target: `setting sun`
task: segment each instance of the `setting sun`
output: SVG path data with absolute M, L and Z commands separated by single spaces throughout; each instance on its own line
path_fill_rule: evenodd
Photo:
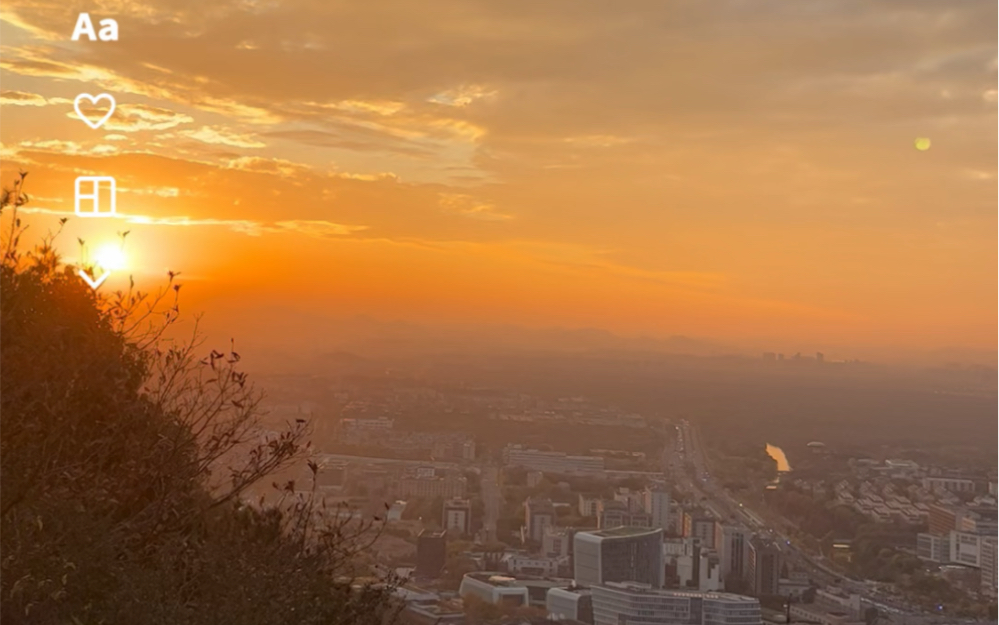
M 113 243 L 108 243 L 99 247 L 94 256 L 95 264 L 104 269 L 114 271 L 124 269 L 127 265 L 127 257 L 122 247 Z

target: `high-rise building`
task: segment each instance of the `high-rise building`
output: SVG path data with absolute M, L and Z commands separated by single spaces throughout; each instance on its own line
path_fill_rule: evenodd
M 917 557 L 924 560 L 939 563 L 946 563 L 950 561 L 950 535 L 944 536 L 928 533 L 919 533 L 917 536 L 916 553 Z
M 665 573 L 663 559 L 662 530 L 657 528 L 621 527 L 619 528 L 577 532 L 574 537 L 574 577 L 577 583 L 590 586 L 610 581 L 632 581 L 649 584 L 657 589 L 662 587 Z
M 714 550 L 707 549 L 703 549 L 699 552 L 698 575 L 698 582 L 697 589 L 703 591 L 719 591 L 723 590 L 723 582 L 721 574 L 720 558 Z
M 978 534 L 982 536 L 996 536 L 999 531 L 999 519 L 995 505 L 986 507 L 976 507 L 968 509 L 958 522 L 957 528 L 959 531 Z
M 981 586 L 983 594 L 992 598 L 996 598 L 997 594 L 997 563 L 999 563 L 999 549 L 997 541 L 994 536 L 984 540 L 981 547 Z
M 467 461 L 475 460 L 476 456 L 476 445 L 474 440 L 468 439 L 462 443 L 461 448 L 461 456 L 463 460 L 469 460 Z
M 683 518 L 682 536 L 687 537 L 696 537 L 701 539 L 701 546 L 709 548 L 715 548 L 715 521 L 714 517 L 705 511 L 698 509 L 684 511 Z
M 444 501 L 442 509 L 442 527 L 451 533 L 457 535 L 471 535 L 471 520 L 472 522 L 471 503 L 469 500 L 460 498 L 453 498 Z
M 554 526 L 548 526 L 543 530 L 542 547 L 542 554 L 547 557 L 568 557 L 571 552 L 571 544 L 573 531 L 569 528 L 561 528 Z
M 650 585 L 631 582 L 609 583 L 592 587 L 594 625 L 664 625 L 760 625 L 762 621 L 760 605 L 758 599 L 726 593 L 653 589 Z
M 941 536 L 948 536 L 950 532 L 958 528 L 959 520 L 963 516 L 961 510 L 949 506 L 939 505 L 932 505 L 929 510 L 928 519 L 928 527 L 929 533 Z
M 592 495 L 585 495 L 581 493 L 578 496 L 578 512 L 581 517 L 597 517 L 601 500 L 600 496 Z
M 698 540 L 693 538 L 665 538 L 663 545 L 665 572 L 664 586 L 668 588 L 686 587 L 691 586 L 694 578 L 694 565 L 695 551 L 699 554 L 700 550 L 699 546 L 695 544 Z
M 644 502 L 644 511 L 651 516 L 651 526 L 663 529 L 664 532 L 670 530 L 670 518 L 671 498 L 669 490 L 664 487 L 650 487 L 643 492 Z
M 566 588 L 558 587 L 550 588 L 546 595 L 546 608 L 548 618 L 554 621 L 574 620 L 584 623 L 593 623 L 592 597 L 589 588 L 571 586 Z
M 626 487 L 619 487 L 614 493 L 613 500 L 620 502 L 625 505 L 628 511 L 632 513 L 637 512 L 642 512 L 644 509 L 644 497 L 642 491 L 634 491 Z
M 752 539 L 750 543 L 747 579 L 754 595 L 759 596 L 775 595 L 779 594 L 779 583 L 781 567 L 781 554 L 776 544 L 771 541 L 762 539 Z
M 630 511 L 626 503 L 618 500 L 601 500 L 597 506 L 598 528 L 605 529 L 624 526 L 647 527 L 652 527 L 651 520 L 651 515 L 641 510 Z
M 432 532 L 425 530 L 418 535 L 417 543 L 416 576 L 431 579 L 439 578 L 445 565 L 446 557 L 446 531 Z
M 951 563 L 958 564 L 974 568 L 981 568 L 981 560 L 983 544 L 987 539 L 977 534 L 965 532 L 952 531 L 950 535 L 949 545 L 950 549 L 949 560 Z
M 723 581 L 731 579 L 744 579 L 747 571 L 747 563 L 749 555 L 749 542 L 751 537 L 747 529 L 739 526 L 716 523 L 715 528 L 715 548 L 719 555 L 721 564 L 721 573 Z
M 551 526 L 555 525 L 556 514 L 551 500 L 547 499 L 532 499 L 525 501 L 525 538 L 539 543 L 543 540 L 545 528 Z

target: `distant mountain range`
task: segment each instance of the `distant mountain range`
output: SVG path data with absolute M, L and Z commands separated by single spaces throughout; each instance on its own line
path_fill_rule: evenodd
M 317 358 L 331 364 L 363 366 L 364 361 L 411 357 L 429 354 L 464 353 L 498 354 L 513 352 L 605 352 L 670 354 L 700 357 L 723 356 L 759 357 L 763 351 L 781 351 L 738 346 L 706 338 L 682 336 L 659 337 L 619 335 L 605 329 L 462 324 L 440 325 L 381 320 L 363 315 L 341 317 L 277 306 L 254 309 L 251 316 L 244 311 L 239 316 L 223 313 L 207 316 L 203 326 L 213 344 L 228 344 L 229 337 L 235 337 L 242 353 L 249 357 L 248 365 L 255 364 L 269 369 L 290 367 L 295 369 L 315 363 Z M 954 348 L 923 351 L 908 349 L 838 349 L 824 350 L 829 354 L 861 354 L 864 359 L 917 366 L 946 366 L 953 363 L 996 367 L 997 351 Z

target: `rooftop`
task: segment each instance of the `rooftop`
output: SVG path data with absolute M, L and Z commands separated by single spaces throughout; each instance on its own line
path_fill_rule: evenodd
M 661 529 L 657 528 L 640 527 L 636 526 L 622 526 L 613 528 L 587 531 L 577 533 L 577 535 L 588 534 L 606 538 L 639 536 L 661 533 Z
M 523 587 L 523 584 L 519 582 L 516 578 L 504 573 L 496 572 L 473 572 L 465 574 L 467 577 L 498 587 Z
M 607 582 L 602 585 L 608 588 L 626 590 L 637 593 L 644 593 L 680 597 L 684 597 L 723 600 L 731 602 L 742 602 L 756 604 L 760 603 L 757 598 L 731 593 L 711 591 L 664 589 L 654 588 L 647 584 L 636 582 Z
M 428 529 L 423 529 L 419 535 L 420 538 L 441 538 L 446 536 L 446 530 L 442 530 L 436 531 Z

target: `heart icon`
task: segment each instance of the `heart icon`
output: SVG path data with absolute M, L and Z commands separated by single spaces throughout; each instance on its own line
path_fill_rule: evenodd
M 74 101 L 74 109 L 78 116 L 91 128 L 96 129 L 103 125 L 112 115 L 115 109 L 115 100 L 111 95 L 104 93 L 94 96 L 85 93 L 77 96 Z M 81 102 L 86 101 L 95 106 L 102 100 L 107 100 L 109 103 L 109 109 L 100 119 L 95 122 L 88 118 L 81 110 Z

